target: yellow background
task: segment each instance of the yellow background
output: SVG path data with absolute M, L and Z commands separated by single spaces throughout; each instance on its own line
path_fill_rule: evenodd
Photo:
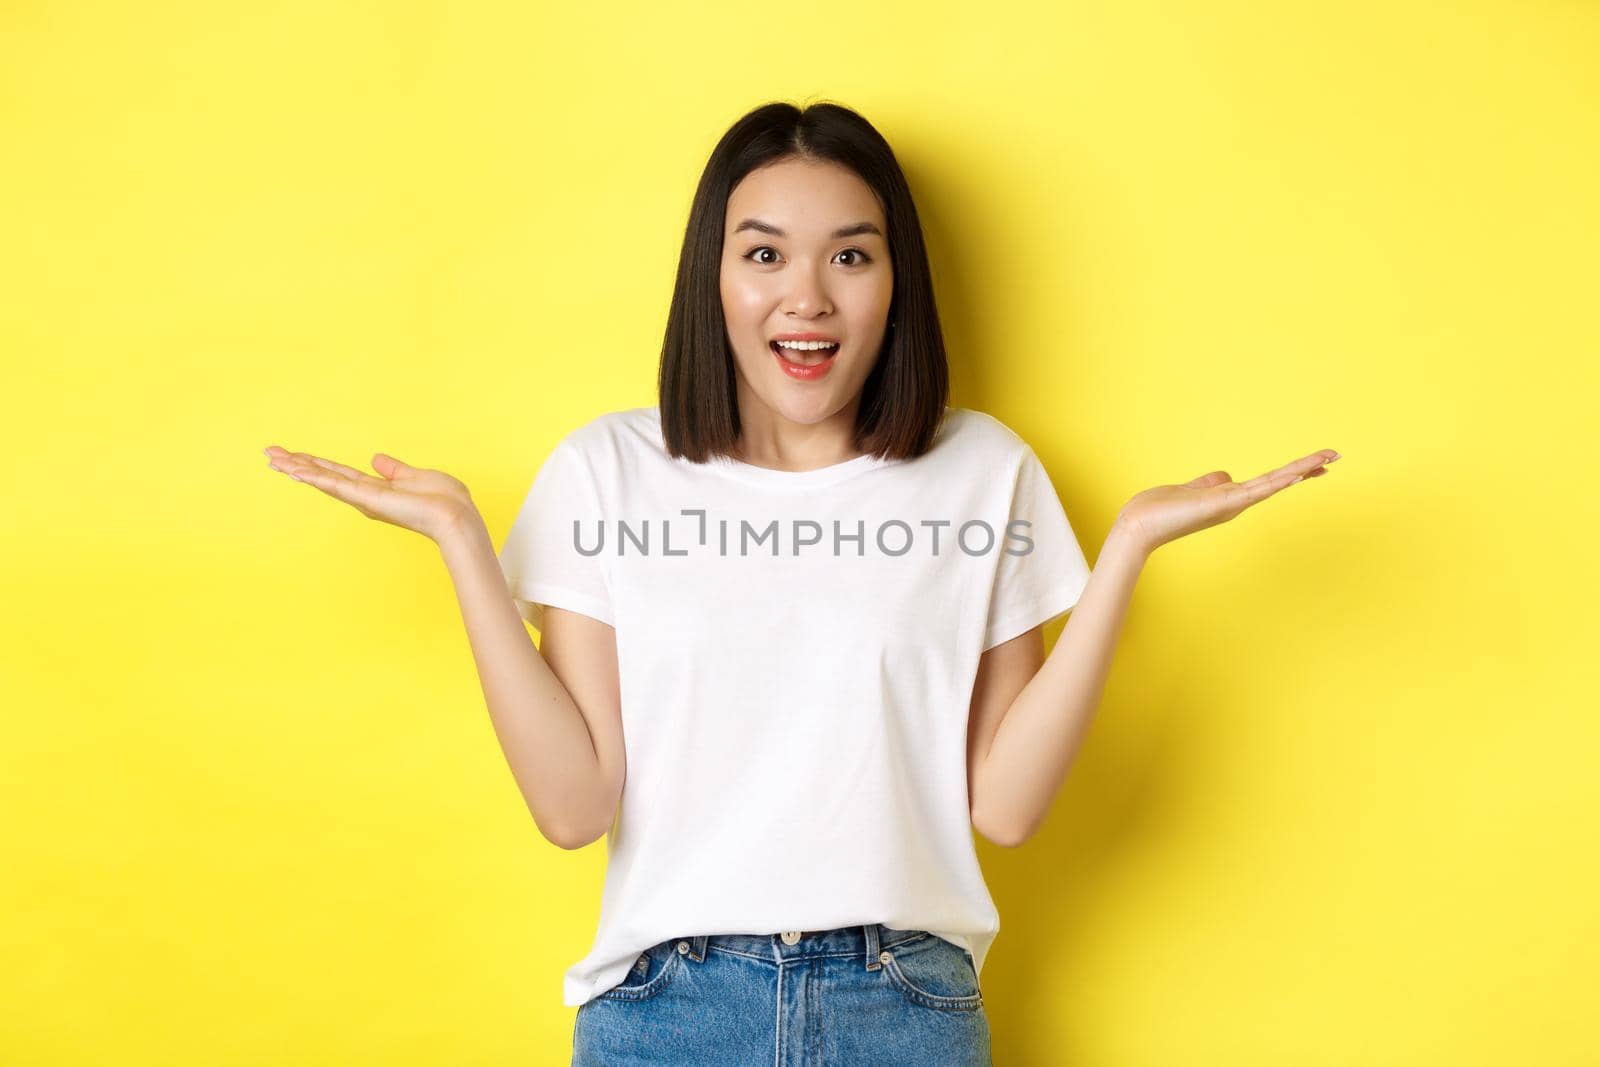
M 735 118 L 767 99 L 836 100 L 859 109 L 888 136 L 911 179 L 929 240 L 959 405 L 990 411 L 1035 444 L 1093 561 L 1117 508 L 1137 490 L 1223 468 L 1240 480 L 1324 446 L 1344 453 L 1327 474 L 1156 553 L 1139 584 L 1099 717 L 1047 824 L 1018 851 L 980 845 L 1003 925 L 982 979 L 1001 1065 L 1585 1065 L 1600 1061 L 1600 877 L 1593 638 L 1596 380 L 1600 10 L 1593 3 L 1342 3 L 795 5 L 8 3 L 0 13 L 0 351 L 4 360 L 3 866 L 0 897 L 0 1061 L 9 1064 L 565 1064 L 573 1012 L 560 1004 L 561 972 L 589 948 L 605 846 L 565 853 L 538 836 L 488 722 L 449 578 L 433 545 L 267 469 L 269 442 L 366 466 L 379 449 L 466 480 L 498 543 L 543 456 L 566 431 L 602 412 L 649 403 L 689 197 L 712 145 Z

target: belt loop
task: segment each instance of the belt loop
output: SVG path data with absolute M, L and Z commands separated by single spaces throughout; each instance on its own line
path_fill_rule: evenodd
M 879 958 L 880 948 L 880 940 L 879 936 L 881 928 L 878 923 L 863 925 L 865 944 L 866 970 L 870 972 L 881 968 L 881 962 Z
M 706 954 L 709 935 L 697 935 L 689 939 L 691 946 L 688 955 L 697 963 L 703 962 Z

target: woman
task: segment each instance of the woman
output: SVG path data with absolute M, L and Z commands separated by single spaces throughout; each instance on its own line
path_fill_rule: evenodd
M 566 849 L 607 837 L 608 868 L 594 948 L 565 974 L 565 1004 L 578 1006 L 573 1063 L 990 1063 L 990 1034 L 977 975 L 1000 924 L 977 862 L 971 829 L 1002 845 L 1019 845 L 1043 818 L 1098 701 L 1123 616 L 1143 560 L 1162 543 L 1224 521 L 1338 457 L 1323 450 L 1241 485 L 1221 471 L 1138 494 L 1121 509 L 1092 574 L 1037 455 L 990 415 L 947 406 L 947 368 L 925 247 L 909 188 L 888 144 L 858 113 L 826 102 L 803 109 L 774 102 L 743 116 L 714 148 L 691 209 L 661 358 L 658 406 L 603 414 L 566 435 L 541 467 L 498 555 L 464 484 L 378 453 L 374 476 L 313 456 L 269 448 L 272 465 L 363 511 L 436 540 L 455 583 L 492 720 L 540 831 Z M 1046 662 L 1040 627 L 1076 606 L 1074 617 Z M 543 634 L 535 649 L 518 614 Z

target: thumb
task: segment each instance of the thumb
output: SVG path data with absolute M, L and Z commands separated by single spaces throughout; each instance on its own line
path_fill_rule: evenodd
M 394 457 L 381 452 L 374 454 L 372 461 L 373 468 L 386 478 L 391 479 L 401 475 L 416 473 L 415 469 Z
M 1186 483 L 1188 487 L 1197 488 L 1204 488 L 1226 483 L 1231 481 L 1230 475 L 1225 471 L 1217 470 L 1201 476 Z

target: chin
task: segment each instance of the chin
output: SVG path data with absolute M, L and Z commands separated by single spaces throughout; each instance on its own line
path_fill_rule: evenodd
M 758 379 L 761 383 L 759 387 L 753 386 L 747 368 L 741 366 L 738 372 L 745 388 L 766 407 L 789 421 L 808 425 L 822 422 L 844 407 L 850 395 L 840 385 L 848 368 L 834 367 L 827 380 L 807 383 L 789 379 L 767 365 L 763 365 Z
M 832 388 L 807 389 L 790 383 L 776 383 L 776 387 L 769 387 L 755 392 L 758 399 L 771 411 L 789 421 L 807 425 L 822 422 L 843 406 Z

